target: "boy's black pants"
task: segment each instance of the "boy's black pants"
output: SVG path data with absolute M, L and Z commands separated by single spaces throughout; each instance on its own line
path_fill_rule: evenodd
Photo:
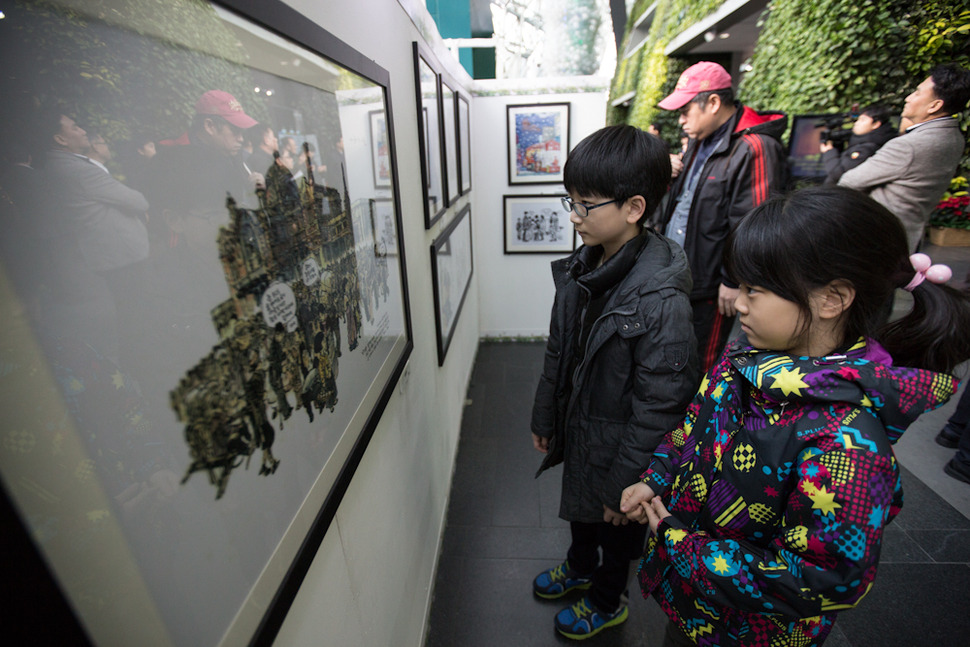
M 588 594 L 594 607 L 604 612 L 612 613 L 620 606 L 620 597 L 627 588 L 632 562 L 642 556 L 648 525 L 634 522 L 618 526 L 603 522 L 594 523 L 570 522 L 572 542 L 567 555 L 570 567 L 581 574 L 592 573 L 592 585 Z M 598 549 L 603 549 L 601 561 Z

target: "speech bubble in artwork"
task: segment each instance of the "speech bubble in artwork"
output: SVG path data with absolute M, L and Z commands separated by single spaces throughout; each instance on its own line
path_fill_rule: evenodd
M 276 282 L 269 286 L 262 296 L 260 304 L 264 320 L 269 328 L 275 328 L 277 323 L 282 323 L 287 332 L 294 332 L 298 326 L 296 311 L 296 299 L 293 291 L 286 283 Z
M 320 277 L 320 267 L 314 258 L 310 257 L 303 261 L 301 269 L 301 275 L 303 283 L 308 287 L 311 287 L 319 281 Z

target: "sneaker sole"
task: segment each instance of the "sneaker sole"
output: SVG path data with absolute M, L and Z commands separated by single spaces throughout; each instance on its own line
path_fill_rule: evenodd
M 970 484 L 970 476 L 962 471 L 953 467 L 949 462 L 945 464 L 943 469 L 946 474 L 953 478 L 962 482 Z
M 574 640 L 584 640 L 595 636 L 605 629 L 624 623 L 628 618 L 629 611 L 628 607 L 625 607 L 622 614 L 619 615 L 615 618 L 605 623 L 596 629 L 586 634 L 575 634 L 565 631 L 557 626 L 556 628 L 559 633 L 565 637 Z
M 935 442 L 939 445 L 950 449 L 954 449 L 958 448 L 959 444 L 959 439 L 951 439 L 939 433 L 935 438 Z
M 574 591 L 582 590 L 586 590 L 590 588 L 591 582 L 585 583 L 571 587 L 559 593 L 543 593 L 534 589 L 533 592 L 538 597 L 549 600 L 555 600 L 563 597 Z

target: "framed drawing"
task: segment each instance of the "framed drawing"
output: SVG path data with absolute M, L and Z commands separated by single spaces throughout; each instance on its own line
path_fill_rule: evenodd
M 470 150 L 470 128 L 469 99 L 459 92 L 457 98 L 458 117 L 459 179 L 460 190 L 462 195 L 470 191 L 471 187 Z
M 110 234 L 91 225 L 68 191 L 41 203 L 44 185 L 83 186 L 90 174 L 68 150 L 53 152 L 45 170 L 0 183 L 3 221 L 25 223 L 6 230 L 0 250 L 0 426 L 5 435 L 0 450 L 3 527 L 25 541 L 7 560 L 23 565 L 25 581 L 49 585 L 30 602 L 53 632 L 69 626 L 81 634 L 37 642 L 152 645 L 271 645 L 344 495 L 413 348 L 387 72 L 279 0 L 175 3 L 128 0 L 129 12 L 100 12 L 97 4 L 58 0 L 41 5 L 14 0 L 0 23 L 0 48 L 18 53 L 0 83 L 5 123 L 36 134 L 34 105 L 50 106 L 53 121 L 80 146 L 93 125 L 118 147 L 147 129 L 169 140 L 146 165 L 122 156 L 110 168 L 138 191 L 113 180 Z M 300 142 L 290 167 L 270 162 L 258 194 L 246 180 L 244 163 L 234 156 L 245 130 L 266 127 Z M 71 221 L 71 238 L 35 253 L 43 212 Z M 87 73 L 87 69 L 105 70 L 111 90 Z
M 561 184 L 563 180 L 563 169 L 569 150 L 569 103 L 507 105 L 508 181 L 510 185 L 525 184 Z
M 384 111 L 372 111 L 368 113 L 370 129 L 371 154 L 374 178 L 374 186 L 378 189 L 388 189 L 391 185 L 389 148 L 388 144 L 386 119 Z
M 415 84 L 417 103 L 421 108 L 420 117 L 418 125 L 420 154 L 425 201 L 425 229 L 429 228 L 442 217 L 445 211 L 443 184 L 442 114 L 441 85 L 440 77 L 436 71 L 437 61 L 424 45 L 414 41 L 413 47 L 415 70 Z
M 563 208 L 560 196 L 538 195 L 505 195 L 503 198 L 504 208 L 503 212 L 504 254 L 539 253 L 563 254 L 573 251 L 576 246 L 576 236 L 567 212 Z
M 439 366 L 443 366 L 471 281 L 473 272 L 472 237 L 470 206 L 466 205 L 432 244 L 431 249 L 432 273 Z
M 375 253 L 379 259 L 388 256 L 397 256 L 398 252 L 397 240 L 398 240 L 393 200 L 386 198 L 370 198 L 370 215 Z
M 444 149 L 443 162 L 446 169 L 444 183 L 447 198 L 446 206 L 451 206 L 461 193 L 459 184 L 457 132 L 457 120 L 456 91 L 442 78 L 442 93 L 443 151 Z

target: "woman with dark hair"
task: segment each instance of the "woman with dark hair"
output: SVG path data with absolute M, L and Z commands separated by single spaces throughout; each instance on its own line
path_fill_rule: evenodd
M 641 482 L 625 489 L 621 509 L 630 519 L 650 524 L 656 533 L 648 542 L 639 577 L 644 594 L 653 593 L 670 619 L 665 645 L 821 645 L 831 630 L 838 610 L 854 607 L 873 586 L 884 529 L 902 506 L 902 487 L 892 445 L 919 414 L 942 405 L 957 389 L 957 380 L 947 373 L 970 355 L 970 301 L 944 284 L 950 269 L 932 265 L 924 255 L 909 256 L 904 230 L 892 213 L 861 193 L 837 187 L 816 187 L 765 203 L 746 216 L 729 240 L 728 268 L 741 289 L 736 305 L 744 334 L 729 346 L 703 383 L 682 424 L 664 438 Z M 906 317 L 887 325 L 887 303 L 900 286 L 913 292 L 914 308 Z

